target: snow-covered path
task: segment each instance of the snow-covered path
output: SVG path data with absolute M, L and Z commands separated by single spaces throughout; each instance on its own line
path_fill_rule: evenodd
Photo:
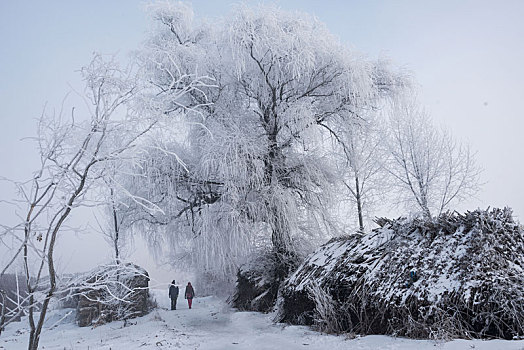
M 176 311 L 168 310 L 169 302 L 166 291 L 154 291 L 159 307 L 148 315 L 133 320 L 125 327 L 121 321 L 93 328 L 79 328 L 74 323 L 74 314 L 67 310 L 52 311 L 41 339 L 41 349 L 67 350 L 72 349 L 85 350 L 182 349 L 217 350 L 222 349 L 245 350 L 283 349 L 287 350 L 310 349 L 394 350 L 426 350 L 433 349 L 456 350 L 480 349 L 485 350 L 524 350 L 524 341 L 472 341 L 460 340 L 444 343 L 437 343 L 433 341 L 415 340 L 382 336 L 370 336 L 352 339 L 341 336 L 322 335 L 305 327 L 272 324 L 270 316 L 252 312 L 235 312 L 219 299 L 214 297 L 196 298 L 190 311 L 184 299 L 179 299 Z M 27 323 L 12 323 L 0 337 L 0 350 L 27 349 Z
M 169 299 L 156 296 L 160 308 L 154 311 L 154 318 L 162 325 L 155 335 L 154 346 L 168 346 L 168 348 L 195 349 L 304 349 L 312 348 L 314 349 L 331 348 L 337 344 L 346 343 L 343 337 L 323 336 L 304 327 L 292 327 L 281 325 L 276 325 L 271 322 L 271 316 L 258 313 L 233 311 L 222 301 L 213 297 L 198 298 L 194 300 L 193 308 L 189 310 L 185 299 L 179 299 L 176 311 L 168 310 Z

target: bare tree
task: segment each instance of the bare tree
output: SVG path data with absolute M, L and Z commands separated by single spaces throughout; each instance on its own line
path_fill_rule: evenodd
M 118 265 L 120 263 L 121 255 L 122 234 L 121 231 L 123 217 L 119 217 L 119 213 L 117 209 L 117 204 L 115 196 L 115 191 L 114 187 L 110 187 L 110 209 L 113 229 L 109 237 L 113 244 L 115 256 L 115 260 Z
M 356 214 L 359 231 L 364 232 L 366 219 L 370 217 L 374 206 L 388 189 L 388 182 L 385 178 L 384 161 L 387 157 L 387 151 L 384 144 L 376 110 L 361 113 L 366 118 L 360 118 L 352 123 L 340 126 L 341 130 L 337 134 L 337 144 L 343 150 L 339 154 L 338 160 L 343 184 L 348 193 L 344 195 L 352 204 L 350 212 Z
M 24 183 L 17 183 L 25 213 L 19 226 L 6 230 L 3 235 L 11 235 L 18 239 L 20 244 L 14 251 L 8 263 L 2 270 L 1 275 L 22 255 L 28 293 L 28 303 L 27 307 L 30 329 L 28 349 L 33 350 L 37 349 L 48 306 L 57 289 L 57 276 L 54 259 L 57 240 L 73 210 L 82 205 L 93 204 L 89 193 L 100 184 L 108 170 L 108 164 L 132 158 L 139 140 L 157 124 L 154 118 L 142 118 L 131 107 L 141 106 L 130 103 L 140 95 L 140 102 L 148 98 L 147 84 L 139 85 L 134 70 L 121 70 L 113 60 L 105 60 L 97 54 L 90 64 L 81 70 L 86 86 L 85 94 L 80 96 L 84 99 L 87 116 L 78 118 L 73 107 L 70 118 L 65 118 L 62 112 L 52 115 L 43 114 L 39 122 L 38 134 L 36 138 L 40 155 L 40 167 L 35 173 L 31 181 Z M 179 85 L 179 89 L 173 98 L 179 97 L 194 88 L 193 74 L 187 74 Z M 41 312 L 36 318 L 35 314 L 37 309 Z
M 448 131 L 436 128 L 427 112 L 420 107 L 414 98 L 407 97 L 393 104 L 388 128 L 390 157 L 387 168 L 398 191 L 398 197 L 409 209 L 417 208 L 425 218 L 430 219 L 433 213 L 441 214 L 445 210 L 453 203 L 464 199 L 476 193 L 479 189 L 479 181 L 480 169 L 475 162 L 475 158 L 468 145 L 457 142 Z
M 101 221 L 97 220 L 99 228 L 104 237 L 111 247 L 113 251 L 114 260 L 117 265 L 121 263 L 126 244 L 131 237 L 125 234 L 125 226 L 126 216 L 121 212 L 122 200 L 123 200 L 121 191 L 119 191 L 119 186 L 115 181 L 119 171 L 122 171 L 118 167 L 124 164 L 124 162 L 113 162 L 106 168 L 108 169 L 104 177 L 103 185 L 99 190 L 100 201 L 104 204 L 102 208 L 102 217 Z
M 85 200 L 87 192 L 101 174 L 97 172 L 96 166 L 108 160 L 114 159 L 127 150 L 137 138 L 131 138 L 121 147 L 114 149 L 107 146 L 112 133 L 118 132 L 118 124 L 112 124 L 118 109 L 124 106 L 135 93 L 135 86 L 119 76 L 120 72 L 97 56 L 88 67 L 84 68 L 83 72 L 87 87 L 86 100 L 89 104 L 90 116 L 86 122 L 77 122 L 73 113 L 69 122 L 62 122 L 61 117 L 51 119 L 47 115 L 41 118 L 38 138 L 40 149 L 41 167 L 34 178 L 29 189 L 19 187 L 28 203 L 28 209 L 24 225 L 23 256 L 26 279 L 29 295 L 29 321 L 30 327 L 29 350 L 37 349 L 42 328 L 50 301 L 56 289 L 56 273 L 54 261 L 54 252 L 58 235 L 72 210 Z M 41 285 L 45 265 L 47 266 L 48 280 L 38 319 L 34 316 L 37 292 Z M 31 271 L 30 248 L 35 248 L 41 258 L 34 277 Z M 35 246 L 35 242 L 43 242 L 43 245 Z

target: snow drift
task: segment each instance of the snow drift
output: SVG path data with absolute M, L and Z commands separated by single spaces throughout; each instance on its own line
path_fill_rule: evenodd
M 379 228 L 366 235 L 356 234 L 331 240 L 310 256 L 286 282 L 280 293 L 279 306 L 280 320 L 296 324 L 316 325 L 323 330 L 335 332 L 354 332 L 362 334 L 389 334 L 420 338 L 465 337 L 497 337 L 509 339 L 524 336 L 524 237 L 522 227 L 513 220 L 511 210 L 506 208 L 444 215 L 430 221 L 415 219 L 378 219 Z

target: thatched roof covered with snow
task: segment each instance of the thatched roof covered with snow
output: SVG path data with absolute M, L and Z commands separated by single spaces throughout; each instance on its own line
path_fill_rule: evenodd
M 511 338 L 524 335 L 524 234 L 522 228 L 513 220 L 510 209 L 494 209 L 490 211 L 479 210 L 463 214 L 446 214 L 433 221 L 399 219 L 395 220 L 381 219 L 376 221 L 382 227 L 367 235 L 352 235 L 331 240 L 310 256 L 287 281 L 281 292 L 279 304 L 281 320 L 293 323 L 316 324 L 325 330 L 340 332 L 355 332 L 363 334 L 393 334 L 414 337 L 494 337 Z

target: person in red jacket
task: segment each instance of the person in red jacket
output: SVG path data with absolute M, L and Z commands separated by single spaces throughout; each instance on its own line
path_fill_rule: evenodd
M 188 282 L 188 283 L 185 290 L 185 298 L 187 299 L 189 308 L 190 310 L 192 306 L 192 299 L 194 298 L 195 294 L 194 290 L 190 282 Z

